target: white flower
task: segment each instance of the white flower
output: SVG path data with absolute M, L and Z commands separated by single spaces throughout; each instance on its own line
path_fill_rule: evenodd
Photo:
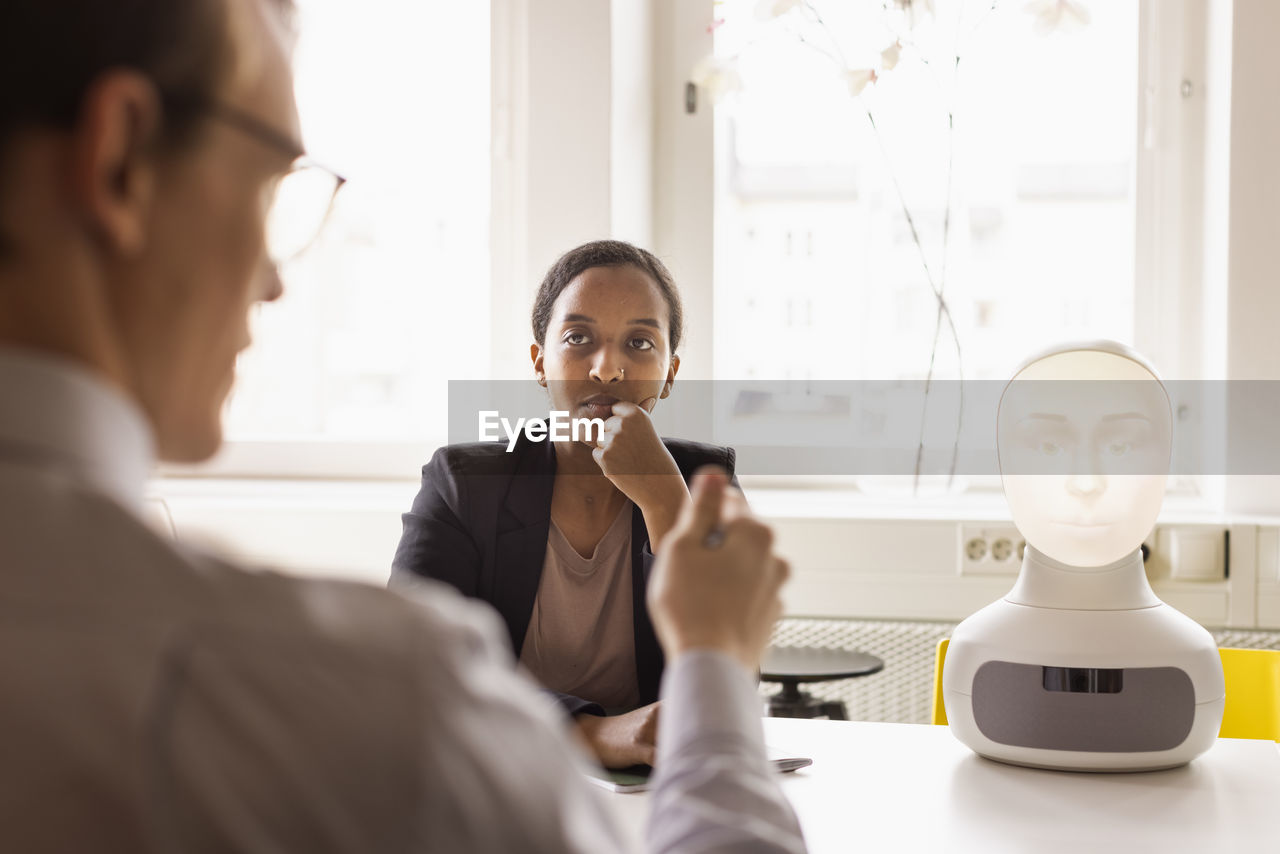
M 792 9 L 801 5 L 802 0 L 757 0 L 754 11 L 755 17 L 758 21 L 767 21 L 779 17 Z
M 899 62 L 902 45 L 900 41 L 895 41 L 887 47 L 881 52 L 881 70 L 885 72 L 891 71 Z
M 845 82 L 848 87 L 850 94 L 855 97 L 861 94 L 868 84 L 876 82 L 878 75 L 875 69 L 846 69 L 844 72 Z
M 1074 29 L 1086 26 L 1090 23 L 1091 16 L 1086 6 L 1079 0 L 1030 0 L 1025 7 L 1025 11 L 1035 17 L 1035 29 L 1041 34 L 1048 34 L 1058 29 Z
M 742 80 L 732 61 L 712 55 L 708 55 L 698 62 L 691 71 L 690 79 L 699 89 L 703 90 L 714 104 L 721 102 L 725 97 L 742 89 Z

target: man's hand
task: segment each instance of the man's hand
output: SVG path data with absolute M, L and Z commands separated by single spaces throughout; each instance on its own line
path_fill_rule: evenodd
M 692 501 L 685 506 L 672 532 L 663 543 L 646 596 L 654 627 L 669 660 L 696 647 L 726 652 L 754 672 L 782 607 L 778 592 L 789 574 L 788 564 L 771 553 L 772 531 L 752 516 L 740 492 L 728 488 L 728 479 L 722 470 L 706 467 L 694 475 Z
M 656 702 L 621 715 L 603 717 L 589 714 L 578 715 L 575 720 L 579 731 L 603 766 L 607 768 L 623 768 L 638 764 L 653 765 L 660 703 Z

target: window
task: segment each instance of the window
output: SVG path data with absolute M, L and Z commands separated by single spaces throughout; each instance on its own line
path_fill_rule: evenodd
M 937 1 L 935 14 L 913 15 L 891 3 L 813 1 L 772 20 L 758 20 L 753 2 L 721 3 L 715 54 L 736 67 L 742 88 L 716 112 L 715 325 L 736 332 L 716 337 L 716 376 L 771 379 L 898 379 L 934 377 L 1003 380 L 1022 358 L 1055 341 L 1103 337 L 1133 342 L 1139 46 L 1137 1 L 1088 3 L 1089 24 L 1037 33 L 1037 20 L 1018 5 Z M 879 77 L 854 98 L 846 69 L 874 69 Z M 940 291 L 948 312 L 938 312 Z
M 765 414 L 812 412 L 815 425 L 843 405 L 819 388 L 807 405 L 784 380 L 1004 380 L 1022 360 L 1047 345 L 1107 337 L 1135 345 L 1172 377 L 1198 377 L 1204 341 L 1199 246 L 1204 228 L 1195 193 L 1203 175 L 1203 91 L 1188 92 L 1204 82 L 1204 36 L 1191 3 L 1073 1 L 1083 15 L 1044 16 L 1064 4 L 931 2 L 839 2 L 765 3 L 727 0 L 702 8 L 712 26 L 718 83 L 729 91 L 714 110 L 714 279 L 711 320 L 716 378 L 743 382 L 732 408 Z M 746 419 L 720 413 L 717 440 L 731 443 L 753 432 Z M 938 433 L 940 414 L 931 414 L 928 437 L 934 451 L 949 450 L 955 437 Z M 964 424 L 985 423 L 993 414 L 968 410 L 989 393 L 966 399 Z
M 227 419 L 228 446 L 221 460 L 221 472 L 291 473 L 290 453 L 298 449 L 299 465 L 329 473 L 375 473 L 384 467 L 409 476 L 433 445 L 444 442 L 447 380 L 488 375 L 489 323 L 490 28 L 488 3 L 419 4 L 387 0 L 299 0 L 295 75 L 300 117 L 309 154 L 347 177 L 322 239 L 283 272 L 287 296 L 256 311 L 255 345 L 243 356 Z M 387 466 L 379 461 L 404 442 L 412 446 Z

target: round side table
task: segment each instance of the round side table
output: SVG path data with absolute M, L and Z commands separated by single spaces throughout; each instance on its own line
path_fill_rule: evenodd
M 847 720 L 847 710 L 843 702 L 819 700 L 799 689 L 799 684 L 829 681 L 873 674 L 883 669 L 884 663 L 880 658 L 866 653 L 845 650 L 793 647 L 769 647 L 761 660 L 761 680 L 781 683 L 782 690 L 768 699 L 768 715 L 775 717 L 806 718 L 826 718 L 832 720 Z

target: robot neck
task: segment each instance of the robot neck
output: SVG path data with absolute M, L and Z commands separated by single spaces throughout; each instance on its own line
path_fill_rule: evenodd
M 1035 607 L 1074 610 L 1130 610 L 1154 607 L 1162 604 L 1152 590 L 1146 577 L 1140 549 L 1114 563 L 1100 567 L 1074 567 L 1049 558 L 1028 543 L 1019 575 L 1012 590 L 1005 596 L 1006 602 Z

